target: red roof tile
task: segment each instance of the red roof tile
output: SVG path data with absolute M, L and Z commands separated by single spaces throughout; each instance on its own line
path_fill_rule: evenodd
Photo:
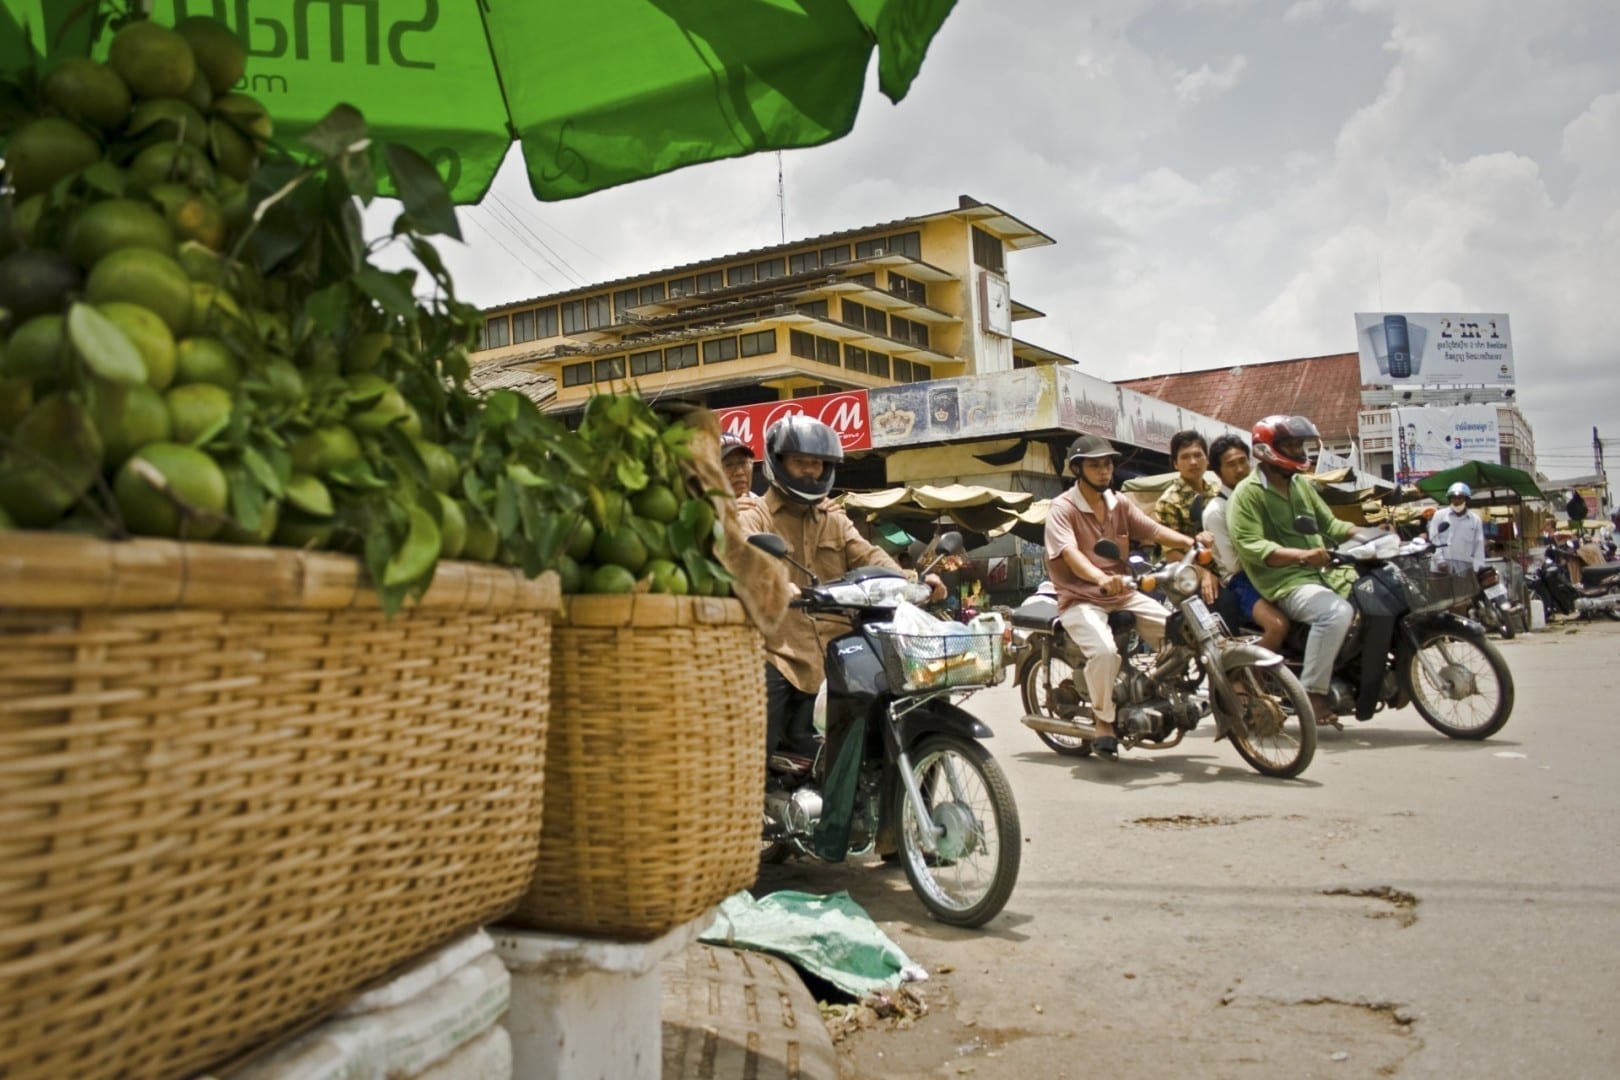
M 1361 389 L 1358 353 L 1347 353 L 1120 381 L 1120 385 L 1245 429 L 1264 416 L 1275 414 L 1303 415 L 1313 420 L 1326 443 L 1344 444 L 1356 436 Z

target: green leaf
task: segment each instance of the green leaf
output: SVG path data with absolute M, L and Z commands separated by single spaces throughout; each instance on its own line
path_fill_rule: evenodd
M 408 270 L 391 274 L 366 265 L 355 273 L 355 282 L 390 314 L 405 317 L 411 316 L 416 311 L 416 304 L 412 289 L 413 274 Z
M 645 488 L 649 482 L 645 466 L 639 461 L 627 456 L 621 456 L 615 461 L 614 470 L 620 486 L 627 492 L 638 492 Z
M 91 190 L 115 197 L 124 195 L 127 189 L 126 173 L 107 160 L 100 160 L 87 167 L 80 175 L 85 183 Z
M 132 386 L 144 383 L 147 377 L 145 365 L 138 350 L 119 327 L 90 305 L 83 303 L 73 303 L 70 308 L 67 323 L 69 339 L 74 348 L 94 373 L 112 383 L 123 386 Z
M 504 538 L 510 537 L 516 533 L 520 519 L 520 512 L 518 504 L 518 489 L 510 479 L 503 477 L 498 483 L 494 518 L 498 533 Z
M 370 463 L 361 457 L 341 464 L 327 472 L 328 479 L 351 488 L 363 490 L 379 490 L 390 486 L 375 474 Z
M 520 401 L 527 400 L 512 390 L 500 390 L 488 396 L 485 414 L 487 425 L 497 428 L 511 424 L 517 418 Z
M 383 147 L 383 156 L 397 195 L 418 231 L 427 235 L 442 234 L 458 240 L 462 238 L 449 190 L 428 159 L 404 146 L 390 144 Z
M 266 503 L 264 489 L 248 475 L 248 470 L 233 466 L 225 470 L 229 485 L 231 515 L 242 529 L 252 533 L 261 527 Z
M 344 154 L 352 145 L 368 138 L 365 123 L 360 111 L 347 104 L 339 104 L 298 140 L 322 156 L 328 158 L 336 158 Z
M 250 446 L 244 449 L 241 454 L 242 463 L 249 475 L 264 489 L 277 498 L 285 497 L 285 489 L 281 479 L 268 460 L 255 448 Z
M 362 150 L 344 154 L 339 160 L 339 168 L 349 190 L 367 206 L 378 196 L 378 185 L 370 148 Z
M 313 293 L 305 300 L 304 313 L 314 327 L 328 334 L 336 334 L 345 325 L 351 305 L 350 290 L 347 283 L 340 280 Z
M 545 486 L 547 482 L 527 466 L 521 463 L 512 463 L 507 466 L 506 473 L 513 481 L 525 487 L 534 488 Z

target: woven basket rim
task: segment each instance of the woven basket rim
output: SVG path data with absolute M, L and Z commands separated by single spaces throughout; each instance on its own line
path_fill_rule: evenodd
M 642 593 L 626 594 L 583 594 L 563 597 L 558 626 L 584 628 L 647 628 L 687 626 L 749 625 L 749 620 L 741 601 L 734 598 Z
M 378 609 L 381 603 L 358 557 L 293 549 L 143 538 L 115 541 L 45 532 L 0 531 L 0 609 L 135 608 L 239 609 L 245 607 L 292 610 Z M 530 580 L 515 568 L 456 561 L 440 561 L 433 582 L 420 601 L 407 601 L 405 609 L 488 611 L 558 611 L 561 607 L 559 577 L 550 571 Z

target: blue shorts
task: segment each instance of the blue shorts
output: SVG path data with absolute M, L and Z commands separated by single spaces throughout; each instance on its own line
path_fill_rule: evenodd
M 1244 572 L 1240 571 L 1227 582 L 1227 587 L 1234 595 L 1244 618 L 1252 621 L 1252 615 L 1255 604 L 1263 598 L 1249 580 Z

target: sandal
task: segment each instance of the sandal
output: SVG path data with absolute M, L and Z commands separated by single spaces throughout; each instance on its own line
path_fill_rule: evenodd
M 1113 736 L 1101 736 L 1094 740 L 1093 749 L 1097 756 L 1112 761 L 1118 760 L 1118 740 Z

